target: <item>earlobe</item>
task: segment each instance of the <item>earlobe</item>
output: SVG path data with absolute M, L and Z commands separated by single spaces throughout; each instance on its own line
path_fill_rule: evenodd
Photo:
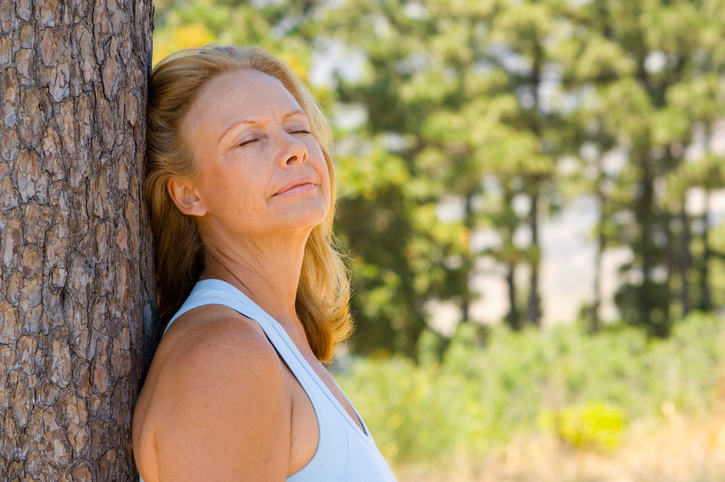
M 170 179 L 167 183 L 167 190 L 172 200 L 179 210 L 184 214 L 192 216 L 202 216 L 206 215 L 208 211 L 202 199 L 193 187 L 188 183 L 178 179 Z

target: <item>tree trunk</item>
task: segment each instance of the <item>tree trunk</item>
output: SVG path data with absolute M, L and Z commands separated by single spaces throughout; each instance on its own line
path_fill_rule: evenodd
M 515 280 L 515 276 L 516 262 L 509 262 L 507 265 L 506 280 L 508 292 L 509 306 L 509 310 L 505 318 L 505 320 L 512 329 L 517 330 L 521 328 L 521 322 L 517 304 L 517 294 Z
M 680 212 L 679 215 L 681 224 L 680 241 L 680 246 L 679 267 L 681 282 L 681 291 L 682 317 L 686 316 L 691 312 L 690 287 L 688 275 L 692 264 L 692 258 L 690 249 L 691 241 L 690 219 L 685 207 L 685 199 L 683 195 L 681 202 Z
M 75 481 L 127 481 L 136 477 L 130 438 L 133 405 L 158 333 L 154 325 L 155 301 L 150 238 L 141 194 L 147 76 L 150 59 L 152 15 L 151 0 L 109 0 L 61 2 L 57 0 L 19 0 L 0 2 L 0 264 L 0 420 L 3 434 L 0 443 L 0 480 Z
M 518 262 L 516 258 L 521 257 L 518 253 L 514 256 L 514 251 L 518 251 L 514 242 L 514 235 L 518 226 L 518 216 L 513 212 L 512 208 L 514 193 L 504 184 L 504 209 L 508 210 L 505 222 L 500 223 L 505 226 L 505 236 L 503 249 L 504 257 L 504 266 L 506 270 L 505 274 L 509 304 L 509 310 L 505 318 L 505 322 L 509 325 L 511 329 L 517 330 L 521 328 L 522 317 L 519 310 L 517 289 L 515 275 Z
M 531 208 L 529 220 L 532 240 L 531 244 L 533 251 L 531 262 L 530 282 L 529 297 L 527 309 L 527 319 L 533 325 L 539 327 L 541 323 L 541 310 L 539 290 L 540 244 L 539 246 L 538 231 L 539 187 L 535 185 L 535 191 L 531 199 Z
M 641 263 L 642 283 L 643 290 L 638 291 L 636 305 L 640 316 L 644 318 L 649 326 L 653 326 L 652 315 L 654 298 L 651 293 L 652 288 L 651 278 L 652 272 L 658 261 L 653 238 L 653 227 L 655 223 L 654 202 L 654 178 L 648 149 L 642 148 L 635 151 L 638 155 L 632 157 L 640 160 L 641 173 L 638 182 L 635 204 L 635 219 L 640 230 L 639 237 L 634 247 L 635 253 L 635 258 L 639 257 Z
M 470 321 L 470 311 L 472 300 L 472 296 L 470 288 L 471 279 L 474 273 L 476 256 L 477 258 L 477 253 L 472 252 L 471 245 L 471 240 L 475 225 L 475 214 L 473 210 L 473 197 L 476 192 L 469 192 L 465 195 L 464 212 L 464 224 L 466 231 L 466 245 L 465 247 L 467 255 L 464 260 L 461 276 L 465 276 L 466 281 L 464 291 L 461 295 L 461 321 L 466 322 Z
M 532 180 L 533 184 L 533 193 L 531 197 L 531 207 L 529 219 L 531 235 L 531 250 L 533 254 L 531 260 L 531 266 L 529 289 L 529 297 L 527 309 L 527 317 L 529 322 L 536 327 L 541 327 L 541 302 L 539 292 L 539 272 L 540 264 L 539 225 L 538 220 L 541 189 L 540 183 L 544 180 L 538 175 L 534 175 Z M 540 147 L 544 145 L 541 100 L 539 94 L 543 79 L 543 71 L 546 59 L 544 54 L 543 41 L 536 31 L 534 35 L 535 39 L 533 46 L 533 61 L 531 79 L 531 85 L 534 101 L 532 131 L 539 140 Z
M 706 312 L 712 311 L 711 293 L 709 279 L 709 266 L 711 258 L 711 249 L 709 241 L 709 222 L 708 224 L 710 209 L 710 192 L 706 189 L 705 206 L 702 218 L 703 225 L 702 232 L 703 253 L 700 274 L 700 291 L 701 295 L 699 309 Z
M 606 246 L 605 225 L 605 204 L 607 200 L 603 185 L 606 177 L 602 163 L 603 161 L 600 155 L 595 163 L 598 171 L 595 191 L 597 206 L 599 213 L 599 221 L 596 227 L 597 241 L 594 266 L 594 283 L 593 287 L 594 297 L 589 316 L 589 328 L 590 332 L 595 333 L 599 331 L 601 327 L 601 323 L 600 312 L 602 301 L 601 285 L 603 273 L 602 267 L 604 252 Z

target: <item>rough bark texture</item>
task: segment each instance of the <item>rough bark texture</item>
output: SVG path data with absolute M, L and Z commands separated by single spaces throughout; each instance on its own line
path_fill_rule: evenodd
M 124 481 L 135 477 L 130 438 L 133 404 L 157 335 L 154 327 L 155 305 L 150 238 L 141 191 L 147 69 L 150 59 L 152 12 L 151 0 L 17 0 L 0 2 L 0 318 L 0 480 L 77 481 Z

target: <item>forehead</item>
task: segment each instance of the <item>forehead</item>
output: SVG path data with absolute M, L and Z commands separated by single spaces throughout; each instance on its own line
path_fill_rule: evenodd
M 250 69 L 245 69 L 219 75 L 213 78 L 206 83 L 192 105 L 186 122 L 195 130 L 209 128 L 216 130 L 241 120 L 255 120 L 273 115 L 279 116 L 293 110 L 300 109 L 299 105 L 295 99 L 279 80 L 264 73 Z

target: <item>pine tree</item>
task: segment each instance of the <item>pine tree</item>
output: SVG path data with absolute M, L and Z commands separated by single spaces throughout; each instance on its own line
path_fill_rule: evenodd
M 0 480 L 79 481 L 133 480 L 136 476 L 130 441 L 133 405 L 158 334 L 154 325 L 155 293 L 149 233 L 141 193 L 144 148 L 146 81 L 151 46 L 152 2 L 119 0 L 110 3 L 39 1 L 3 2 L 0 8 L 0 106 L 0 258 L 0 415 L 3 433 L 0 444 Z

